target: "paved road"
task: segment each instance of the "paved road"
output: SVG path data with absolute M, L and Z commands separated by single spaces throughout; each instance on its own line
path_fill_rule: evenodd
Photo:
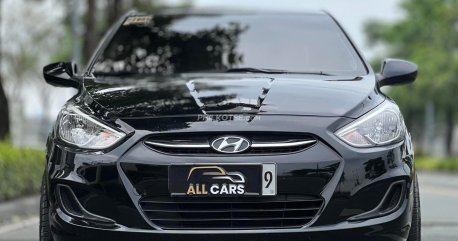
M 423 241 L 453 241 L 458 240 L 458 175 L 424 173 L 419 174 L 423 224 Z M 0 228 L 0 241 L 38 241 L 37 235 L 38 233 L 37 217 L 24 224 L 6 228 Z
M 421 173 L 419 176 L 420 185 L 421 205 L 423 228 L 422 232 L 424 241 L 458 241 L 458 175 Z

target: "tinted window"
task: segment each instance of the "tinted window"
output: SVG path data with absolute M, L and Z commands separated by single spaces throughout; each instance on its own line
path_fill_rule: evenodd
M 231 68 L 258 68 L 282 70 L 293 72 L 323 72 L 335 75 L 362 75 L 366 73 L 364 65 L 346 37 L 337 25 L 329 16 L 321 14 L 299 14 L 285 15 L 266 14 L 262 15 L 165 15 L 128 17 L 100 57 L 96 61 L 94 67 L 95 74 L 110 73 L 157 74 L 170 74 L 205 71 L 213 72 L 224 71 Z

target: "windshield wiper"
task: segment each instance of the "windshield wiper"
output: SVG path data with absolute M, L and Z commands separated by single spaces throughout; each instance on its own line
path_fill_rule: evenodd
M 112 72 L 93 72 L 92 74 L 96 76 L 125 76 L 134 75 L 138 75 L 140 74 L 135 72 L 129 71 L 116 71 Z
M 267 69 L 255 68 L 245 67 L 247 68 L 231 68 L 226 70 L 226 72 L 231 73 L 243 72 L 246 73 L 262 73 L 277 74 L 281 74 L 288 73 L 288 71 L 284 70 Z
M 302 74 L 319 75 L 332 76 L 332 75 L 321 71 L 317 72 L 299 72 L 284 70 L 271 69 L 257 68 L 253 68 L 248 67 L 244 68 L 235 68 L 227 69 L 226 72 L 229 73 L 257 73 L 276 74 Z
M 329 74 L 321 71 L 317 72 L 300 72 L 284 70 L 257 68 L 246 67 L 242 68 L 233 68 L 222 70 L 202 70 L 190 72 L 188 73 L 204 73 L 208 72 L 209 73 L 218 72 L 222 71 L 226 73 L 253 73 L 276 74 L 302 74 L 315 75 L 334 76 L 331 74 Z M 114 72 L 93 72 L 92 74 L 95 76 L 117 76 L 144 75 L 151 75 L 149 74 L 141 73 L 129 71 L 118 71 Z

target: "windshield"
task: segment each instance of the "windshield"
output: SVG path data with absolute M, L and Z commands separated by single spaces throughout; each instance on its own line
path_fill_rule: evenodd
M 248 69 L 252 70 L 261 69 L 265 74 L 269 69 L 276 70 L 272 73 L 320 73 L 330 75 L 360 76 L 367 73 L 364 64 L 347 38 L 332 18 L 324 14 L 254 14 L 250 15 L 151 15 L 128 17 L 107 46 L 95 62 L 93 69 L 95 75 L 141 74 L 156 75 L 168 75 L 193 72 L 225 72 L 232 69 Z

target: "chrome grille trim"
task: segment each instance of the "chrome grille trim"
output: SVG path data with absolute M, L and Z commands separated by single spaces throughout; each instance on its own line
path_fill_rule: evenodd
M 298 152 L 310 148 L 320 141 L 310 134 L 294 133 L 262 132 L 256 133 L 205 133 L 207 132 L 200 133 L 183 133 L 163 134 L 155 136 L 150 136 L 142 143 L 155 151 L 165 154 L 178 155 L 235 155 L 284 154 Z M 233 135 L 245 138 L 250 142 L 249 148 L 243 152 L 237 153 L 220 153 L 211 146 L 212 141 L 218 138 Z
M 206 143 L 208 144 L 201 143 L 203 144 L 196 144 L 188 143 L 184 144 L 174 143 L 169 143 L 153 141 L 145 141 L 145 143 L 150 145 L 162 147 L 171 148 L 210 148 L 210 144 Z
M 253 142 L 251 145 L 251 148 L 275 148 L 290 147 L 294 147 L 313 144 L 317 142 L 316 140 L 307 140 L 305 141 L 298 141 L 288 142 L 284 142 L 274 143 L 276 142 L 268 143 L 257 143 Z
M 290 147 L 294 147 L 313 144 L 317 142 L 316 140 L 307 140 L 305 141 L 298 141 L 288 142 L 274 143 L 276 142 L 270 143 L 260 143 L 252 142 L 251 146 L 249 147 L 254 148 L 275 148 Z M 210 148 L 210 144 L 194 144 L 190 143 L 184 144 L 172 143 L 174 144 L 161 142 L 153 141 L 145 141 L 145 143 L 150 145 L 162 147 L 173 148 Z

